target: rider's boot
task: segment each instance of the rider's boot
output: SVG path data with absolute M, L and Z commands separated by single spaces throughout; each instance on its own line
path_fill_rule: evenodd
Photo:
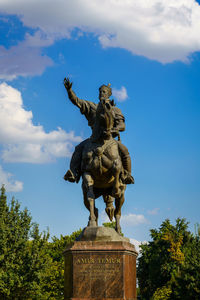
M 128 184 L 134 184 L 134 179 L 130 172 L 128 172 L 125 168 L 124 171 L 124 175 L 122 175 L 122 179 L 123 183 Z
M 74 182 L 78 183 L 80 179 L 81 173 L 81 167 L 82 153 L 84 146 L 87 141 L 88 140 L 85 140 L 75 147 L 75 150 L 72 156 L 70 164 L 70 168 L 66 173 L 64 177 L 65 180 L 70 182 Z
M 69 169 L 64 176 L 64 180 L 71 182 L 75 182 L 76 180 L 76 179 L 72 171 Z
M 64 176 L 64 178 L 65 180 L 70 182 L 74 182 L 78 183 L 80 179 L 80 175 L 76 172 L 74 172 L 70 169 L 69 169 Z

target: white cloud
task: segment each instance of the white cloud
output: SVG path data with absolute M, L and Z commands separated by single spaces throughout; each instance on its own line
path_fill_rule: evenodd
M 110 221 L 104 209 L 103 211 L 102 211 L 99 213 L 99 217 L 100 223 L 105 223 L 110 222 Z M 114 217 L 113 220 L 114 222 Z
M 44 36 L 39 30 L 34 35 L 26 34 L 25 40 L 19 43 L 19 44 L 8 49 L 0 45 L 0 79 L 12 80 L 19 76 L 29 76 L 38 75 L 42 74 L 46 67 L 53 65 L 53 61 L 47 56 L 42 54 L 41 48 L 46 47 L 52 45 L 53 40 Z
M 0 7 L 1 12 L 9 14 L 17 14 L 25 25 L 40 30 L 52 38 L 69 38 L 71 32 L 74 28 L 78 28 L 83 33 L 87 32 L 94 33 L 98 38 L 103 47 L 118 47 L 126 49 L 137 55 L 142 55 L 150 59 L 154 59 L 163 63 L 172 62 L 175 60 L 187 61 L 188 56 L 195 51 L 200 51 L 200 37 L 199 33 L 200 23 L 200 5 L 194 0 L 165 0 L 161 1 L 155 0 L 100 0 L 65 0 L 28 0 L 1 0 Z
M 2 156 L 3 160 L 7 162 L 19 162 L 42 163 L 50 162 L 57 157 L 63 157 L 70 156 L 73 144 L 81 141 L 80 136 L 75 136 L 73 132 L 66 132 L 60 128 L 56 130 L 46 133 L 42 125 L 34 125 L 32 121 L 33 116 L 31 111 L 24 110 L 21 94 L 18 90 L 13 88 L 5 83 L 1 83 L 0 86 L 0 143 L 3 147 Z
M 121 218 L 121 224 L 127 226 L 136 226 L 140 224 L 144 224 L 149 222 L 148 221 L 144 216 L 145 215 L 139 214 L 131 214 L 131 213 L 127 215 L 122 215 Z M 107 215 L 104 210 L 99 214 L 100 220 L 103 223 L 110 222 L 110 221 Z M 115 221 L 114 217 L 113 220 L 114 221 Z
M 128 97 L 127 91 L 125 87 L 123 86 L 122 85 L 121 89 L 118 90 L 114 88 L 113 87 L 112 92 L 113 96 L 120 102 L 124 102 Z
M 155 208 L 151 210 L 149 210 L 146 212 L 150 215 L 157 215 L 159 211 L 159 208 Z
M 0 164 L 0 185 L 1 187 L 3 183 L 5 185 L 6 191 L 11 192 L 20 192 L 23 188 L 23 183 L 21 181 L 13 180 L 12 177 L 13 176 L 12 174 L 7 172 L 3 170 L 2 166 Z
M 144 215 L 140 214 L 131 214 L 131 213 L 127 215 L 122 215 L 121 218 L 121 223 L 127 226 L 136 226 L 140 224 L 143 224 L 148 222 L 146 218 L 145 219 Z
M 137 252 L 139 253 L 140 249 L 140 247 L 142 244 L 146 244 L 149 242 L 145 241 L 139 241 L 132 238 L 130 238 L 130 242 L 134 245 Z

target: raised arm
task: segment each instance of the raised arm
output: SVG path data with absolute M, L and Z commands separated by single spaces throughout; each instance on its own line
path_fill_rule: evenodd
M 86 118 L 88 121 L 88 125 L 92 127 L 94 123 L 96 115 L 97 104 L 96 104 L 92 102 L 81 99 L 78 98 L 72 89 L 72 84 L 69 79 L 70 78 L 65 78 L 64 81 L 64 85 L 67 91 L 70 101 L 80 109 L 81 114 L 83 114 Z
M 68 94 L 68 96 L 71 102 L 75 105 L 80 109 L 82 105 L 83 100 L 79 99 L 76 95 L 74 91 L 72 89 L 72 82 L 70 82 L 69 78 L 64 78 L 64 82 L 63 82 Z

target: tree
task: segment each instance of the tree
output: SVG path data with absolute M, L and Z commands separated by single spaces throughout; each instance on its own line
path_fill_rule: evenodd
M 140 292 L 143 300 L 175 299 L 182 299 L 187 300 L 191 299 L 196 300 L 200 298 L 200 239 L 198 234 L 194 235 L 188 231 L 188 223 L 183 219 L 177 219 L 174 227 L 169 220 L 165 220 L 161 225 L 160 230 L 152 229 L 151 232 L 152 241 L 147 244 L 141 246 L 142 250 L 141 255 L 138 260 L 138 271 L 137 269 Z
M 81 233 L 81 229 L 68 236 L 53 237 L 51 242 L 49 242 L 49 233 L 40 233 L 38 224 L 32 222 L 31 216 L 27 209 L 21 210 L 19 202 L 13 198 L 9 206 L 7 203 L 7 199 L 4 186 L 2 185 L 0 199 L 0 299 L 9 300 L 36 300 L 40 299 L 45 300 L 50 299 L 63 300 L 64 288 L 64 264 L 63 251 L 68 244 L 73 242 Z
M 78 229 L 80 230 L 74 232 L 70 235 L 65 236 L 61 235 L 60 238 L 55 237 L 55 235 L 52 239 L 52 242 L 48 243 L 48 253 L 52 261 L 52 264 L 50 268 L 43 281 L 43 289 L 49 294 L 49 298 L 47 299 L 60 299 L 60 300 L 64 298 L 64 259 L 63 252 L 67 245 L 70 244 L 75 241 L 77 237 L 81 234 L 82 229 Z
M 20 204 L 13 198 L 9 207 L 8 205 L 4 187 L 2 185 L 0 199 L 0 299 L 38 299 L 38 297 L 43 296 L 43 292 L 40 283 L 48 265 L 49 260 L 45 253 L 45 248 L 49 235 L 48 233 L 40 234 L 39 232 L 38 225 L 31 222 L 31 216 L 27 209 L 20 210 Z

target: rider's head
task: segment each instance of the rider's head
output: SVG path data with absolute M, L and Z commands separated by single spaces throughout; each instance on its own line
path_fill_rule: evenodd
M 105 100 L 109 98 L 112 94 L 112 90 L 110 86 L 112 85 L 110 84 L 106 85 L 102 85 L 99 89 L 99 100 L 101 101 L 105 99 Z

